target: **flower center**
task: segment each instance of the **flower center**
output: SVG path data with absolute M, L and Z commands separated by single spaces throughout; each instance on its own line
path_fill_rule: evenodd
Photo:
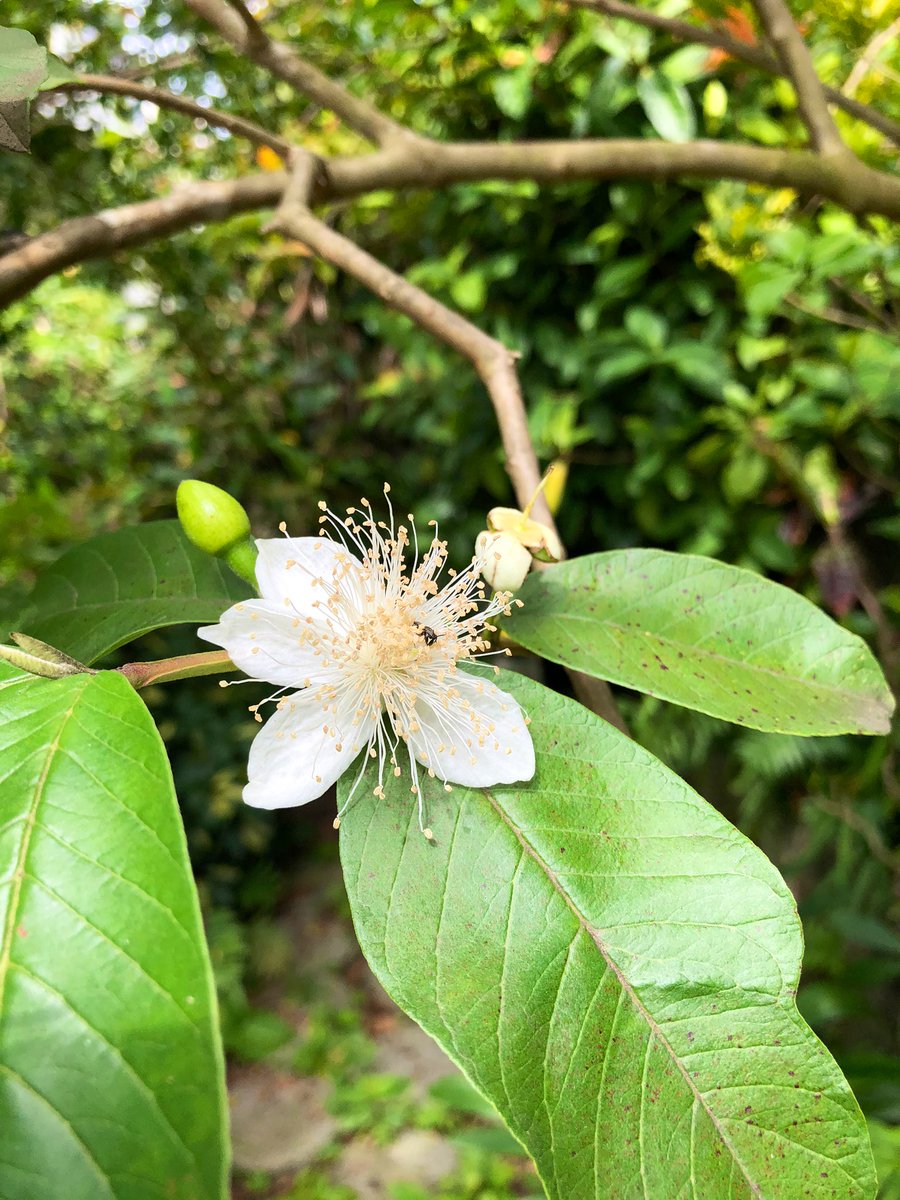
M 412 613 L 401 607 L 385 607 L 363 616 L 353 633 L 347 640 L 347 647 L 356 666 L 383 680 L 382 692 L 390 681 L 384 677 L 396 672 L 408 674 L 424 662 L 435 659 L 436 651 L 446 659 L 444 648 L 438 649 L 442 638 L 429 626 L 415 619 Z

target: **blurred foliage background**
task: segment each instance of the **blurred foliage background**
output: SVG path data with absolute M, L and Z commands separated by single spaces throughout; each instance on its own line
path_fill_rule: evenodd
M 569 467 L 558 523 L 571 554 L 642 544 L 706 554 L 762 571 L 811 597 L 875 645 L 897 690 L 900 616 L 900 254 L 895 229 L 792 194 L 735 183 L 624 184 L 541 187 L 526 183 L 458 186 L 441 193 L 375 194 L 331 210 L 335 225 L 517 351 L 538 453 Z M 489 401 L 468 366 L 294 243 L 260 233 L 266 214 L 252 214 L 65 272 L 0 314 L 0 579 L 6 607 L 15 607 L 44 563 L 73 541 L 126 522 L 172 515 L 175 485 L 189 475 L 218 483 L 242 498 L 264 537 L 284 518 L 296 532 L 313 527 L 316 500 L 349 504 L 389 479 L 400 504 L 439 521 L 464 559 L 489 506 L 511 502 Z M 804 143 L 790 88 L 716 53 L 544 0 L 346 0 L 341 4 L 280 2 L 264 8 L 273 35 L 302 41 L 303 54 L 420 131 L 455 140 L 596 136 L 747 139 L 773 147 Z M 799 1005 L 843 1065 L 873 1126 L 885 1197 L 900 1197 L 900 850 L 898 739 L 793 739 L 741 731 L 654 701 L 622 695 L 637 736 L 716 804 L 774 859 L 797 895 L 808 943 Z M 232 695 L 199 681 L 153 697 L 170 750 L 222 978 L 227 1037 L 238 1056 L 265 1056 L 273 1030 L 247 1023 L 258 933 L 306 864 L 333 852 L 315 817 L 260 814 L 239 805 L 250 720 Z M 277 158 L 187 118 L 127 99 L 54 97 L 37 105 L 32 155 L 0 159 L 0 226 L 33 235 L 72 215 L 165 193 L 180 180 L 225 178 L 281 167 Z M 147 77 L 214 106 L 248 115 L 324 154 L 364 149 L 336 120 L 233 56 L 180 5 L 7 0 L 3 20 L 29 29 L 67 62 L 101 74 L 143 66 Z M 822 78 L 900 119 L 898 39 L 860 68 L 865 49 L 891 19 L 890 0 L 795 3 Z M 720 18 L 740 37 L 752 29 L 746 8 L 707 3 L 658 5 L 701 22 Z M 881 136 L 838 113 L 838 125 L 860 155 L 883 168 L 892 158 Z M 476 1175 L 460 1196 L 504 1196 L 510 1183 Z M 195 645 L 182 631 L 143 646 L 149 656 Z

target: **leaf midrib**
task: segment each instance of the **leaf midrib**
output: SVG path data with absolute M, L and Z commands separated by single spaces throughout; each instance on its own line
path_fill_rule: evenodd
M 579 925 L 590 938 L 634 1007 L 643 1018 L 687 1084 L 691 1093 L 702 1108 L 735 1162 L 753 1194 L 762 1198 L 764 1195 L 759 1185 L 751 1177 L 733 1142 L 693 1081 L 674 1049 L 649 1011 L 640 999 L 604 945 L 599 932 L 592 925 L 563 888 L 556 874 L 507 813 L 497 799 L 492 788 L 484 788 L 484 794 L 502 822 L 509 828 L 525 852 L 533 858 L 554 889 L 574 915 Z
M 809 682 L 791 675 L 786 671 L 772 667 L 762 666 L 700 648 L 688 642 L 680 642 L 651 631 L 651 637 L 656 643 L 672 649 L 683 650 L 687 649 L 692 656 L 708 660 L 713 660 L 749 671 L 800 684 L 805 688 L 814 689 L 840 697 L 852 698 L 856 700 L 863 700 L 867 698 L 858 691 L 850 691 L 818 681 Z M 596 619 L 585 615 L 570 612 L 556 615 L 559 623 L 581 621 L 595 623 Z M 629 636 L 633 636 L 626 627 L 606 618 L 600 618 L 603 626 Z M 882 711 L 890 711 L 887 705 L 876 699 L 868 702 Z

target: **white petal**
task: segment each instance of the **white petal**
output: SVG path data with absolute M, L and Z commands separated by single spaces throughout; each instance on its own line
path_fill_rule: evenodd
M 225 649 L 236 666 L 250 676 L 284 686 L 300 687 L 321 663 L 306 641 L 301 641 L 301 635 L 309 636 L 310 626 L 300 621 L 292 611 L 265 600 L 247 600 L 234 605 L 223 614 L 218 624 L 197 629 L 199 636 Z
M 329 717 L 322 705 L 308 693 L 287 696 L 282 706 L 268 719 L 251 746 L 248 767 L 249 781 L 243 792 L 244 802 L 255 807 L 273 809 L 303 805 L 322 795 L 344 772 L 367 743 L 374 726 L 374 721 L 332 736 L 323 729 Z
M 437 705 L 420 700 L 416 710 L 421 729 L 408 739 L 418 759 L 433 769 L 438 777 L 464 786 L 481 787 L 532 779 L 535 767 L 533 742 L 521 710 L 514 698 L 489 681 L 457 672 L 452 679 L 452 686 L 458 694 Z
M 283 538 L 256 540 L 259 553 L 255 570 L 261 596 L 272 603 L 289 608 L 294 615 L 307 616 L 321 615 L 320 602 L 331 594 L 336 576 L 342 576 L 348 565 L 359 567 L 359 561 L 341 544 L 324 537 Z

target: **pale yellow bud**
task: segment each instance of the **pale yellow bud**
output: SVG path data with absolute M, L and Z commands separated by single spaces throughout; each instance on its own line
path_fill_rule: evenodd
M 546 525 L 531 518 L 519 509 L 495 507 L 488 514 L 488 525 L 490 530 L 509 534 L 530 551 L 533 557 L 543 562 L 557 562 L 563 557 L 563 548 L 560 540 L 555 531 Z
M 481 574 L 486 581 L 495 591 L 514 592 L 520 588 L 531 566 L 532 554 L 514 535 L 501 531 L 483 530 L 476 539 L 476 553 L 481 561 Z

